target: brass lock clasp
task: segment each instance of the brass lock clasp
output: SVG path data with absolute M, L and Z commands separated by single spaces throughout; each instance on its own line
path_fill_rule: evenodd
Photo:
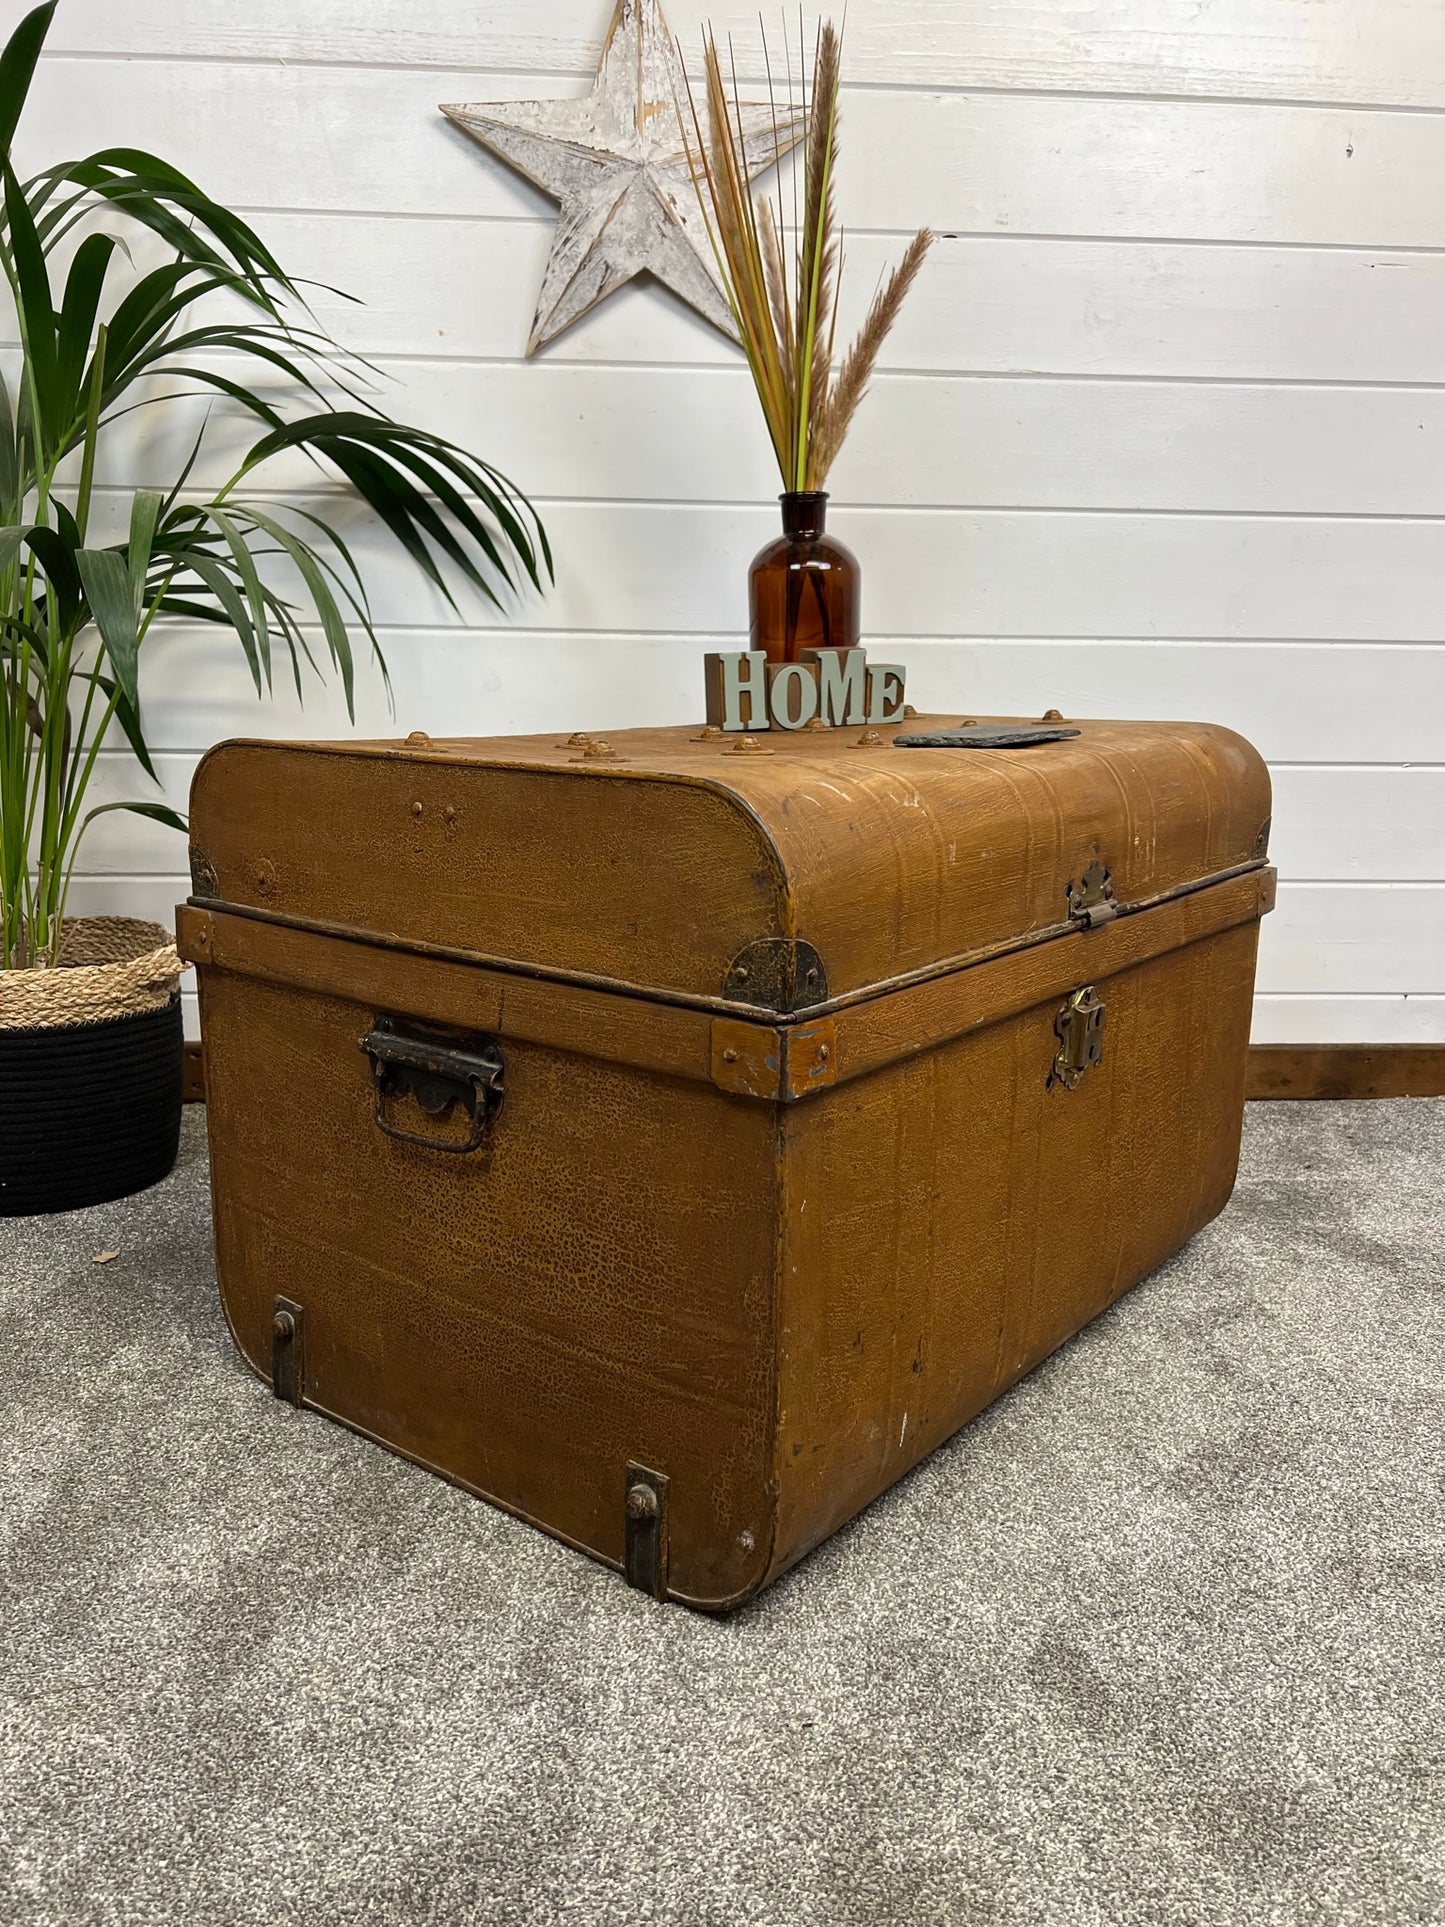
M 1061 1083 L 1070 1091 L 1076 1088 L 1087 1070 L 1101 1062 L 1103 1053 L 1103 1026 L 1106 1006 L 1094 986 L 1088 985 L 1074 992 L 1066 999 L 1055 1019 L 1054 1030 L 1060 1041 L 1050 1077 L 1050 1084 Z
M 1070 922 L 1084 929 L 1093 929 L 1117 917 L 1118 911 L 1111 871 L 1097 855 L 1078 881 L 1068 885 L 1067 897 Z

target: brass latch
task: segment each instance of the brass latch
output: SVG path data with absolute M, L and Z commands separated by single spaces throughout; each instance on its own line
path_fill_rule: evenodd
M 1070 920 L 1084 928 L 1092 928 L 1114 919 L 1118 913 L 1111 871 L 1097 856 L 1085 871 L 1080 881 L 1069 883 L 1067 895 Z
M 1054 1029 L 1060 1041 L 1049 1083 L 1062 1083 L 1069 1091 L 1076 1088 L 1087 1070 L 1101 1062 L 1103 1053 L 1103 1023 L 1106 1006 L 1093 985 L 1078 989 L 1066 999 L 1055 1020 Z

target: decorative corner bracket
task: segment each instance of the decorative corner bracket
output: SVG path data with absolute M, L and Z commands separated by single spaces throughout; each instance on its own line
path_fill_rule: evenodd
M 200 898 L 220 899 L 221 893 L 217 872 L 214 865 L 206 852 L 197 846 L 191 845 L 189 851 L 189 863 L 193 895 Z
M 183 960 L 191 964 L 210 964 L 213 959 L 214 919 L 210 912 L 190 903 L 177 905 L 176 916 L 177 948 Z
M 837 1079 L 836 1022 L 831 1018 L 789 1026 L 775 1026 L 715 1017 L 711 1037 L 711 1076 L 718 1088 L 730 1094 L 778 1102 L 794 1102 L 831 1086 Z
M 721 995 L 729 1001 L 760 1008 L 786 1015 L 824 1003 L 828 996 L 827 973 L 816 948 L 805 940 L 773 936 L 757 939 L 736 955 L 724 976 Z

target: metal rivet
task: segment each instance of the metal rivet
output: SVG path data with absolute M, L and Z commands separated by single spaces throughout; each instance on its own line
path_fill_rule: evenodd
M 576 731 L 562 744 L 557 746 L 578 749 L 586 747 L 593 739 L 589 733 L 581 731 Z
M 405 746 L 420 748 L 430 747 L 432 740 L 426 732 L 421 730 L 417 730 L 410 733 L 405 740 Z
M 288 1341 L 294 1338 L 296 1328 L 294 1315 L 286 1311 L 277 1311 L 273 1318 L 273 1335 L 277 1340 Z
M 418 818 L 422 816 L 423 812 L 423 804 L 419 801 L 414 801 L 411 807 L 411 813 L 414 818 Z
M 826 1044 L 821 1044 L 817 1050 L 816 1056 L 819 1063 L 826 1063 L 829 1059 L 831 1054 L 830 1047 Z
M 904 710 L 904 717 L 907 719 L 912 719 L 917 717 L 919 713 L 914 705 L 905 703 Z
M 805 982 L 810 986 L 816 983 L 818 978 L 818 969 L 815 967 L 807 970 L 805 978 Z
M 636 1520 L 651 1519 L 657 1516 L 659 1509 L 658 1495 L 651 1487 L 638 1483 L 629 1488 L 626 1497 L 626 1509 L 628 1516 Z
M 757 737 L 751 734 L 742 734 L 726 753 L 733 754 L 743 754 L 766 755 L 773 753 L 771 749 L 759 741 Z
M 732 975 L 733 979 L 738 982 L 748 982 L 750 975 L 748 967 L 741 964 L 733 966 Z
M 1055 708 L 1048 708 L 1040 720 L 1044 723 L 1057 723 L 1065 720 L 1060 711 Z
M 738 1059 L 738 1051 L 732 1047 L 728 1047 L 722 1053 L 723 1061 L 727 1063 L 735 1063 Z
M 884 740 L 879 732 L 874 729 L 867 729 L 857 738 L 855 746 L 860 747 L 875 747 L 883 745 Z
M 689 739 L 693 741 L 699 742 L 716 740 L 722 736 L 723 732 L 719 725 L 706 724 L 698 735 Z
M 455 821 L 458 813 L 456 806 L 446 806 L 444 813 L 445 821 L 449 824 Z
M 820 716 L 813 716 L 803 726 L 805 731 L 817 731 L 826 729 L 831 726 Z

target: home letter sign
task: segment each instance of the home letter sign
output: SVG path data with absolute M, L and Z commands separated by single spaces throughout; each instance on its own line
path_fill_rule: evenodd
M 809 726 L 837 727 L 894 723 L 904 718 L 905 669 L 899 664 L 867 663 L 864 649 L 803 651 L 796 663 L 771 664 L 762 650 L 705 656 L 706 721 L 724 732 L 759 732 L 774 728 L 794 731 Z

